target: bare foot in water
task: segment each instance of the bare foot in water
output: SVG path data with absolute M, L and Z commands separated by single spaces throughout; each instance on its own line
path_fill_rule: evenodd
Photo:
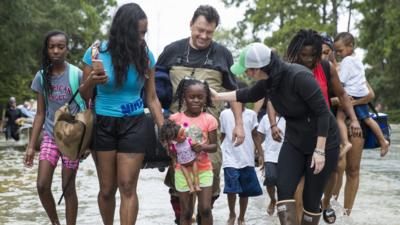
M 230 216 L 227 221 L 226 225 L 234 225 L 235 224 L 236 216 Z
M 386 139 L 385 142 L 382 146 L 381 144 L 381 147 L 380 156 L 383 157 L 388 153 L 390 144 Z
M 269 216 L 273 216 L 275 210 L 276 202 L 277 201 L 271 201 L 269 205 L 268 204 L 267 212 Z
M 346 143 L 340 146 L 340 149 L 339 158 L 341 158 L 352 148 L 352 144 L 349 142 Z
M 238 225 L 245 225 L 245 221 L 240 219 L 239 217 L 238 219 Z

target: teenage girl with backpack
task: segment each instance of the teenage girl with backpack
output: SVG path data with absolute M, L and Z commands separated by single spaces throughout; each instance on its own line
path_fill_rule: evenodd
M 42 52 L 41 70 L 36 74 L 31 87 L 37 94 L 37 112 L 34 119 L 32 135 L 24 157 L 24 164 L 28 167 L 32 167 L 35 153 L 34 147 L 44 124 L 44 136 L 40 147 L 37 183 L 37 190 L 42 204 L 52 224 L 56 225 L 60 224 L 53 195 L 51 189 L 52 181 L 55 168 L 60 157 L 62 164 L 62 186 L 65 191 L 64 195 L 66 204 L 66 219 L 67 225 L 76 225 L 78 202 L 75 185 L 75 176 L 79 164 L 79 160 L 71 160 L 61 154 L 55 142 L 53 134 L 55 112 L 69 101 L 73 94 L 72 88 L 70 84 L 70 73 L 78 73 L 78 77 L 81 82 L 82 71 L 65 61 L 68 53 L 68 37 L 63 31 L 50 31 L 45 35 Z M 70 105 L 70 110 L 73 114 L 79 112 L 79 106 L 73 101 Z M 69 182 L 67 189 L 65 188 Z

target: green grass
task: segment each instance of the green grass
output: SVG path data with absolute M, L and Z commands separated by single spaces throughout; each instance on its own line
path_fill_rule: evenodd
M 400 123 L 400 109 L 395 109 L 393 110 L 389 110 L 384 113 L 388 114 L 388 117 L 389 123 L 393 123 L 396 124 Z

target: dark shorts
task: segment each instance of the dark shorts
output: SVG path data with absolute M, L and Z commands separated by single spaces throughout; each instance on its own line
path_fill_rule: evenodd
M 234 168 L 230 167 L 226 167 L 228 168 L 224 168 L 224 182 L 225 180 L 224 192 L 225 194 L 230 193 L 237 193 L 241 197 L 249 197 L 262 195 L 262 190 L 257 177 L 254 167 L 247 167 L 239 169 Z
M 145 153 L 145 146 L 149 143 L 150 139 L 150 134 L 145 123 L 145 116 L 146 115 L 142 114 L 137 116 L 121 117 L 112 117 L 108 116 L 96 115 L 96 124 L 94 125 L 94 129 L 91 148 L 96 151 L 108 151 L 117 150 L 117 152 L 130 153 Z
M 277 185 L 278 172 L 277 165 L 278 165 L 277 163 L 269 162 L 265 162 L 264 164 L 265 176 L 264 185 L 269 187 L 273 187 Z
M 360 105 L 355 105 L 354 108 L 355 113 L 358 119 L 362 120 L 366 118 L 369 118 L 370 117 L 369 112 L 369 108 L 367 104 L 364 104 Z M 352 97 L 355 99 L 360 99 L 360 97 Z

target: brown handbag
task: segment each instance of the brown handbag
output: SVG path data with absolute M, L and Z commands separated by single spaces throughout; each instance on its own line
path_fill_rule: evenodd
M 74 94 L 70 101 L 66 104 L 58 109 L 55 114 L 54 136 L 55 140 L 60 152 L 71 160 L 81 159 L 89 147 L 91 140 L 94 118 L 92 109 L 86 109 L 74 115 L 72 115 L 69 109 L 69 106 L 79 92 L 79 88 Z

